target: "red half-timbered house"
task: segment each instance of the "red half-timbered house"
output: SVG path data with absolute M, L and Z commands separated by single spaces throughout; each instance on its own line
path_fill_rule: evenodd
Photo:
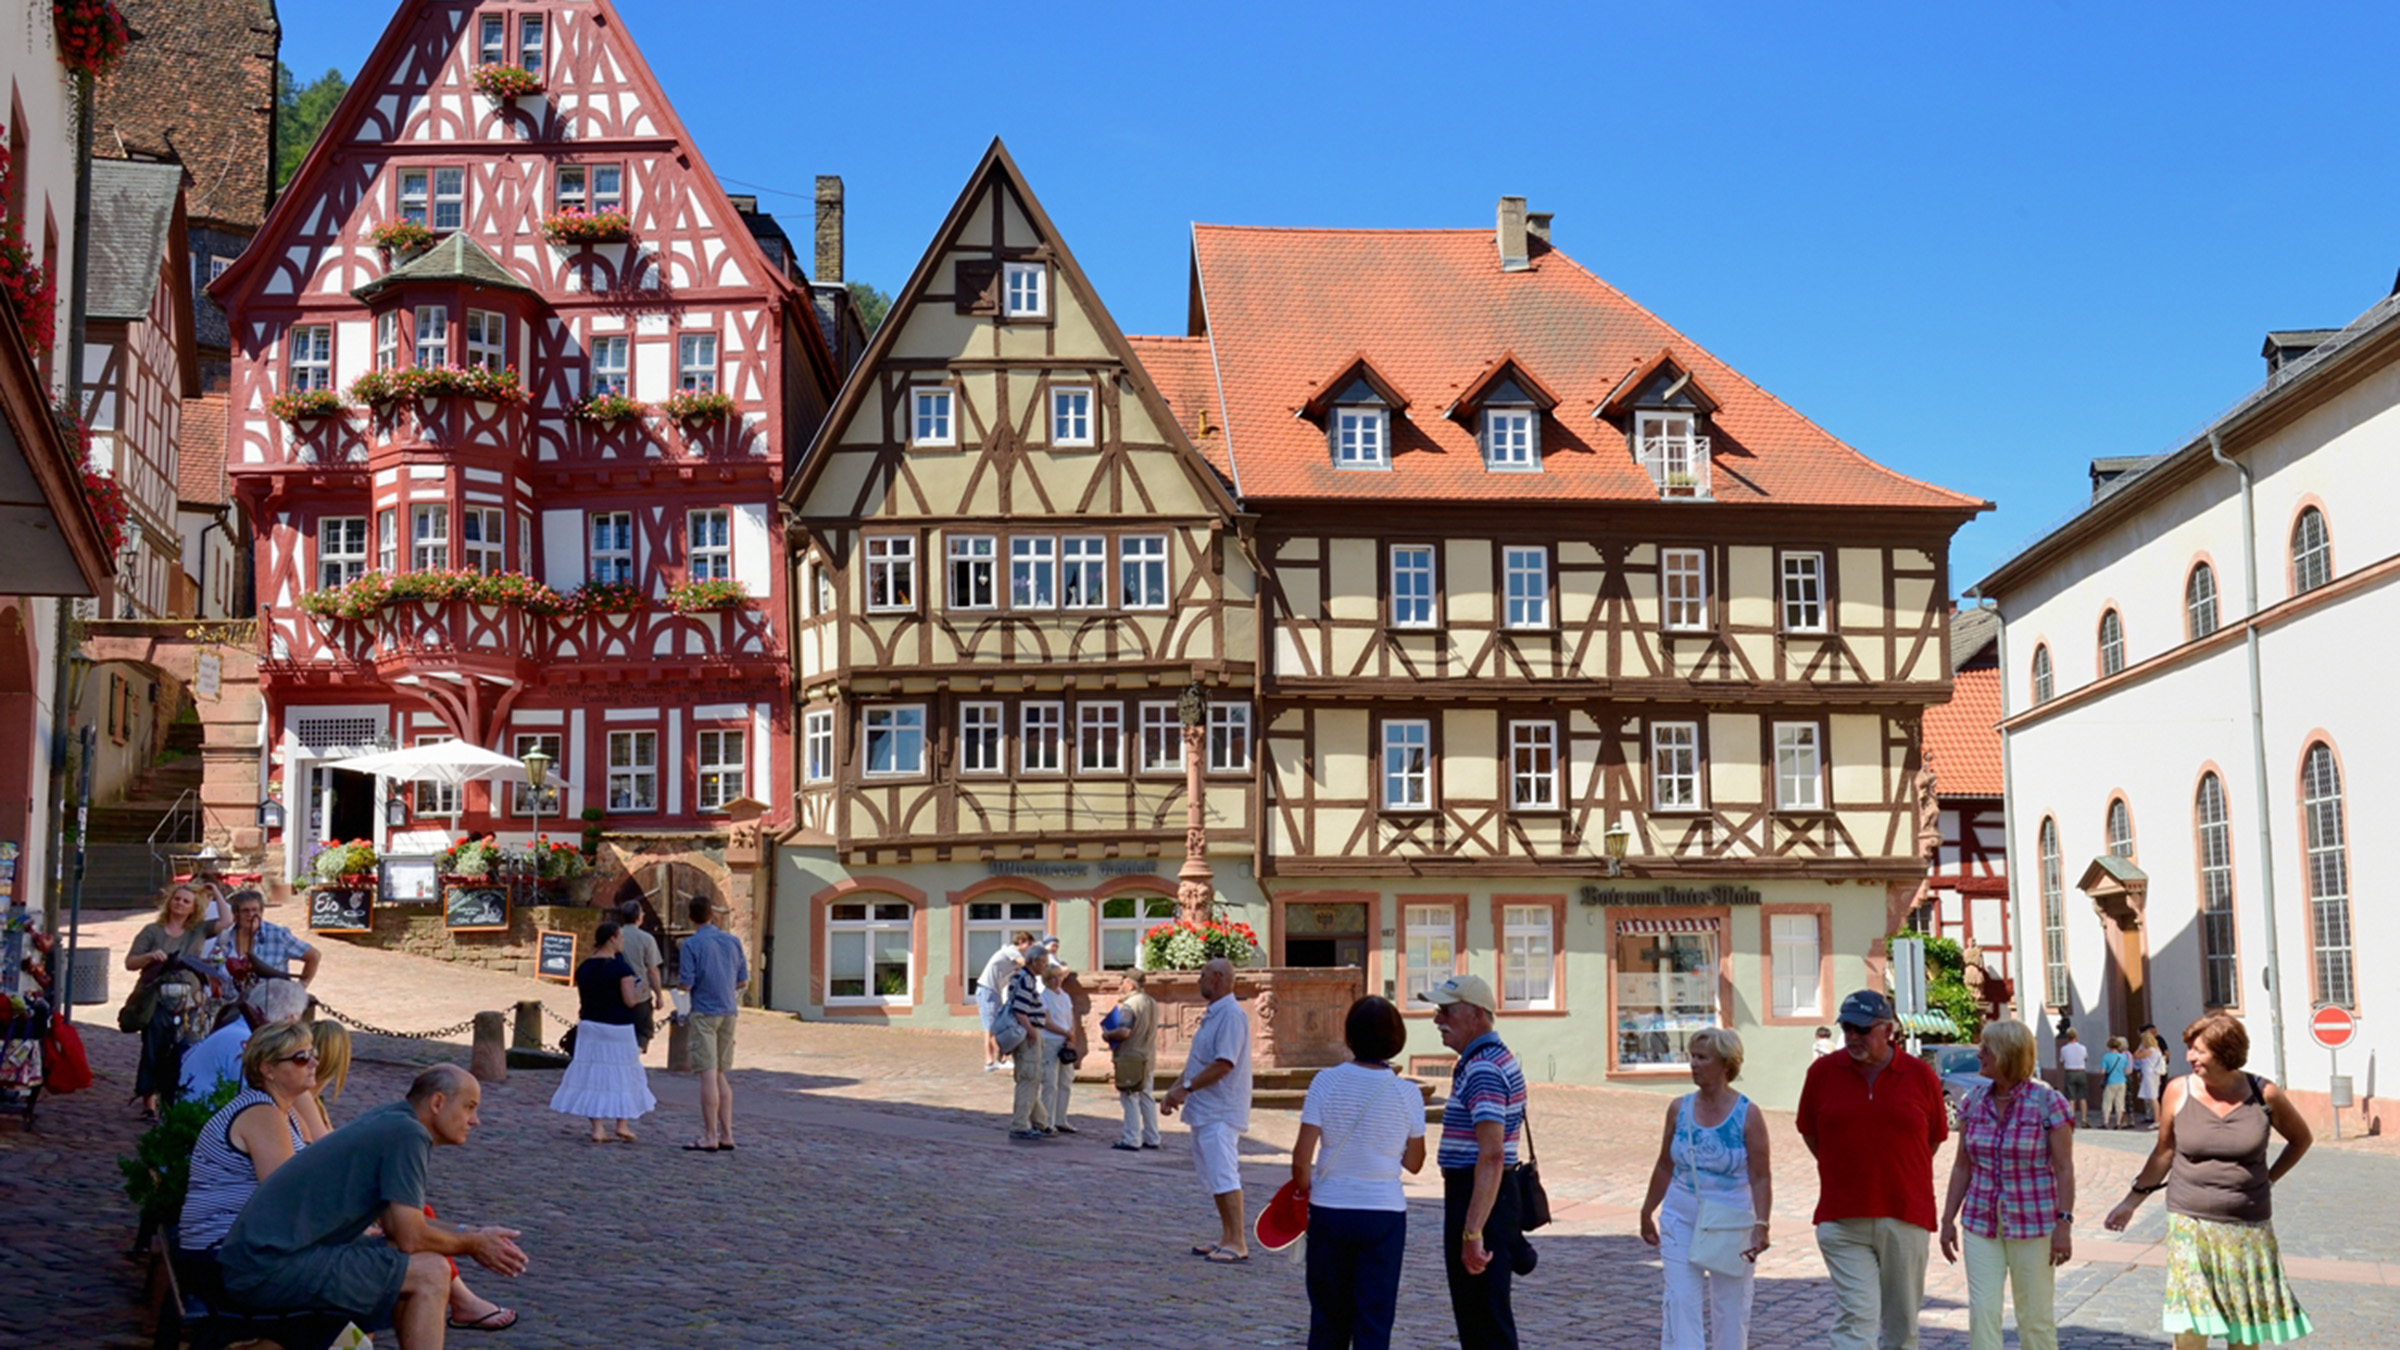
M 714 178 L 608 0 L 509 5 L 412 0 L 402 6 L 253 246 L 210 288 L 232 317 L 236 361 L 226 467 L 255 532 L 269 756 L 290 810 L 284 857 L 297 866 L 320 838 L 375 836 L 391 855 L 428 852 L 462 828 L 527 836 L 524 788 L 416 789 L 409 825 L 386 827 L 385 786 L 339 768 L 366 747 L 457 738 L 508 754 L 549 753 L 567 817 L 598 807 L 610 832 L 704 853 L 731 808 L 765 801 L 769 825 L 788 809 L 790 695 L 777 492 L 840 382 L 805 287 L 765 255 Z
M 2005 788 L 2000 732 L 2001 703 L 1997 621 L 1982 610 L 1961 610 L 1953 619 L 1953 687 L 1949 702 L 1928 707 L 1924 715 L 1925 758 L 1939 823 L 1938 839 L 1931 839 L 1930 869 L 1919 895 L 1914 925 L 1923 931 L 1957 940 L 1968 955 L 1968 980 L 1986 1002 L 1996 1006 L 2012 1001 L 2017 969 L 2013 948 L 2006 858 Z

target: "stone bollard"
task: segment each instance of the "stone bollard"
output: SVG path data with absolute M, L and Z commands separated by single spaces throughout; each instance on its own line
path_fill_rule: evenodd
M 523 1050 L 544 1050 L 542 1035 L 543 1004 L 536 1000 L 520 1000 L 515 1004 L 512 1048 Z
M 688 1019 L 669 1018 L 668 1058 L 667 1069 L 672 1072 L 691 1073 L 690 1030 Z
M 504 1083 L 508 1079 L 505 1014 L 497 1011 L 475 1013 L 473 1041 L 470 1070 L 477 1079 L 485 1083 Z

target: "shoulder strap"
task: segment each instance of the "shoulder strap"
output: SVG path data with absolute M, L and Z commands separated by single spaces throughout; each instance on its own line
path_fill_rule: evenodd
M 2245 1104 L 2252 1103 L 2264 1105 L 2262 1081 L 2260 1076 L 2253 1074 L 2245 1074 L 2249 1089 L 2249 1096 Z

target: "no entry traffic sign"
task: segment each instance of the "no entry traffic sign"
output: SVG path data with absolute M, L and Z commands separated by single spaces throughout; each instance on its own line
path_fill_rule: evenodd
M 2316 1009 L 2310 1024 L 2312 1035 L 2322 1047 L 2335 1051 L 2347 1047 L 2355 1036 L 2356 1022 L 2352 1014 L 2339 1006 L 2327 1006 Z

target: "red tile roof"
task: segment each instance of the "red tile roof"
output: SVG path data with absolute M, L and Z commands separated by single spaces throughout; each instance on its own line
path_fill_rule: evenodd
M 216 505 L 228 501 L 226 471 L 228 394 L 221 389 L 199 398 L 185 400 L 182 405 L 177 470 L 177 500 L 198 505 Z
M 1956 673 L 1951 702 L 1926 709 L 1922 723 L 1926 761 L 1935 776 L 1935 790 L 1938 797 L 1970 796 L 1998 798 L 2004 794 L 2000 734 L 1996 728 L 2002 711 L 1998 668 L 1980 668 Z
M 1310 230 L 1198 225 L 1193 228 L 1197 279 L 1224 393 L 1216 413 L 1244 497 L 1390 500 L 1655 501 L 1659 493 L 1629 451 L 1626 430 L 1592 415 L 1627 376 L 1666 351 L 1722 404 L 1712 419 L 1715 498 L 1718 502 L 1923 508 L 1972 513 L 1988 504 L 1885 469 L 1841 442 L 1563 254 L 1536 243 L 1530 271 L 1503 273 L 1491 230 Z M 1545 427 L 1543 472 L 1488 472 L 1471 429 L 1438 416 L 1499 358 L 1509 353 L 1561 400 Z M 1394 419 L 1392 471 L 1335 470 L 1322 428 L 1295 415 L 1325 378 L 1362 353 L 1415 403 L 1405 420 Z
M 1229 487 L 1233 486 L 1216 398 L 1214 365 L 1209 340 L 1195 337 L 1162 337 L 1129 335 L 1126 340 L 1174 416 L 1194 444 Z

